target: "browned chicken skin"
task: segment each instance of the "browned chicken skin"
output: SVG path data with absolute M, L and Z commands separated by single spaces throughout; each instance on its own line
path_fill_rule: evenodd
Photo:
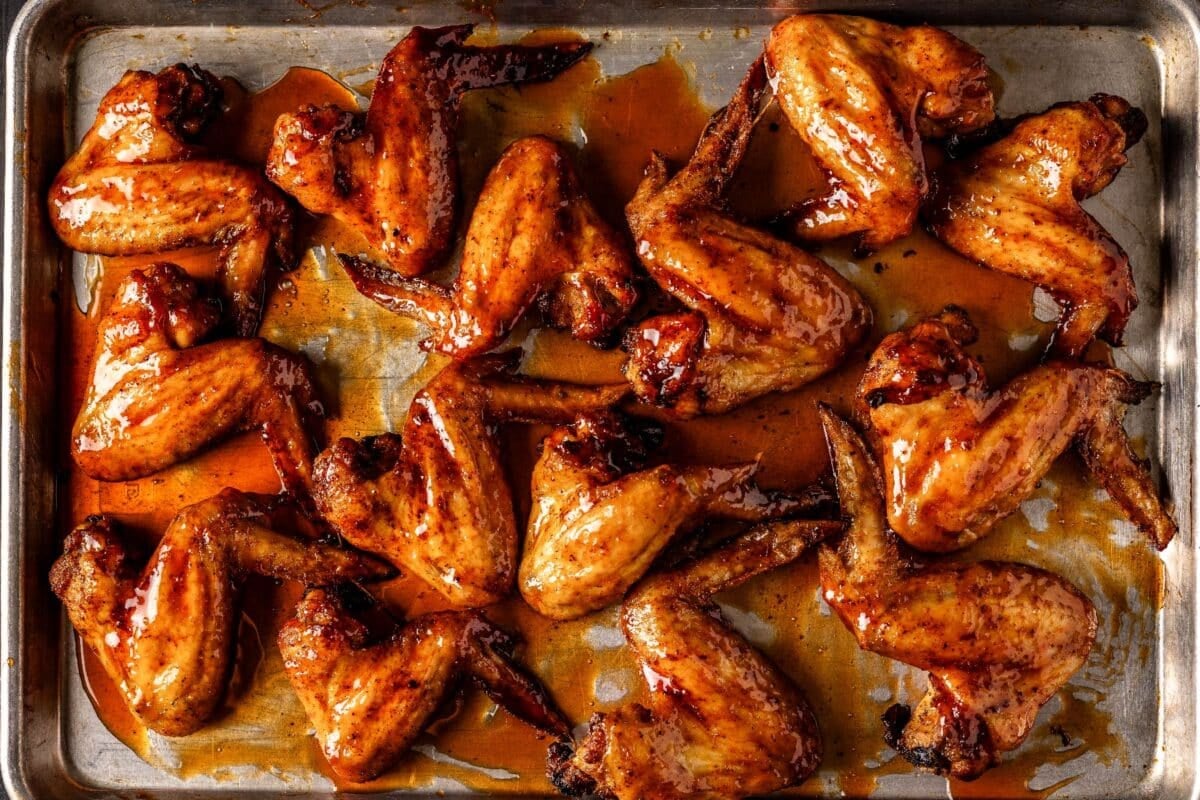
M 215 713 L 225 693 L 232 668 L 238 615 L 237 598 L 239 581 L 249 573 L 316 584 L 382 579 L 392 573 L 388 566 L 370 557 L 316 542 L 307 542 L 274 532 L 267 506 L 232 489 L 179 511 L 148 562 L 140 571 L 128 552 L 114 520 L 101 516 L 91 518 L 67 536 L 63 554 L 51 569 L 50 580 L 83 644 L 94 652 L 136 716 L 149 728 L 170 737 L 188 735 L 203 726 Z
M 451 289 L 417 278 L 411 278 L 352 256 L 340 255 L 341 262 L 359 291 L 391 311 L 421 320 L 434 332 L 427 346 L 457 358 L 473 358 L 497 346 L 535 301 L 540 303 L 550 326 L 567 329 L 576 338 L 594 342 L 608 335 L 624 318 L 637 299 L 630 258 L 617 234 L 602 220 L 583 192 L 568 156 L 556 142 L 541 136 L 521 139 L 509 146 L 488 176 L 469 225 L 459 274 Z
M 1026 499 L 1059 456 L 1074 443 L 1091 472 L 1158 549 L 1164 549 L 1176 533 L 1176 527 L 1144 464 L 1133 454 L 1122 425 L 1126 405 L 1142 401 L 1154 388 L 1110 367 L 1069 361 L 1049 361 L 1019 376 L 1000 389 L 990 390 L 983 367 L 961 348 L 974 341 L 976 331 L 963 311 L 950 309 L 884 339 L 872 357 L 857 392 L 858 411 L 884 469 L 889 524 L 908 544 L 925 551 L 949 551 L 971 544 Z
M 934 177 L 934 191 L 924 211 L 932 230 L 941 240 L 964 255 L 991 268 L 1019 276 L 1047 289 L 1065 308 L 1050 350 L 1061 357 L 1080 357 L 1097 334 L 1119 346 L 1129 316 L 1138 303 L 1129 260 L 1115 240 L 1078 203 L 1107 187 L 1127 160 L 1123 152 L 1135 144 L 1146 129 L 1146 116 L 1119 97 L 1097 94 L 1087 102 L 1066 103 L 1019 121 L 1007 136 L 956 162 L 947 163 Z
M 418 576 L 457 607 L 483 606 L 501 600 L 511 591 L 516 572 L 518 541 L 512 493 L 506 477 L 495 430 L 496 423 L 509 420 L 567 422 L 580 413 L 609 407 L 628 392 L 625 386 L 587 387 L 506 377 L 497 374 L 496 360 L 452 364 L 437 375 L 414 399 L 401 435 L 387 434 L 361 440 L 341 439 L 317 459 L 316 502 L 325 518 L 353 545 L 384 556 Z
M 855 431 L 825 406 L 821 412 L 844 515 L 851 527 L 837 545 L 823 545 L 819 556 L 823 594 L 863 649 L 930 671 L 930 689 L 914 710 L 896 704 L 885 715 L 887 743 L 917 765 L 969 780 L 997 763 L 1001 753 L 1018 747 L 1031 731 L 1037 712 L 1085 662 L 1096 636 L 1096 612 L 1090 601 L 1065 579 L 1041 569 L 1016 563 L 992 562 L 915 567 L 906 557 L 887 526 L 875 465 Z
M 377 777 L 405 754 L 463 675 L 468 675 L 496 701 L 538 729 L 561 738 L 569 732 L 565 722 L 541 686 L 510 661 L 511 639 L 477 612 L 446 612 L 424 615 L 406 623 L 385 640 L 371 645 L 366 627 L 347 612 L 336 598 L 319 589 L 306 595 L 278 637 L 285 670 L 315 728 L 320 747 L 337 775 L 359 783 Z
M 650 685 L 650 708 L 635 704 L 593 717 L 586 737 L 574 746 L 562 742 L 550 748 L 549 776 L 565 794 L 594 794 L 621 800 L 721 799 L 763 795 L 801 782 L 819 766 L 822 748 L 815 718 L 805 699 L 792 683 L 741 637 L 725 626 L 710 601 L 713 595 L 740 584 L 761 573 L 795 560 L 815 543 L 841 530 L 841 524 L 832 522 L 787 521 L 767 523 L 684 567 L 647 578 L 627 597 L 621 613 L 624 633 Z
M 209 156 L 194 141 L 220 110 L 221 90 L 216 78 L 202 69 L 179 64 L 155 74 L 131 70 L 102 98 L 95 123 L 55 178 L 49 194 L 50 220 L 60 239 L 77 251 L 113 256 L 151 254 L 194 245 L 218 245 L 221 282 L 237 336 L 252 336 L 257 329 L 265 295 L 265 271 L 270 261 L 285 269 L 293 266 L 292 213 L 284 197 L 261 174 L 247 167 Z
M 84 403 L 74 424 L 72 444 L 73 459 L 87 475 L 98 480 L 119 481 L 141 478 L 184 460 L 235 432 L 259 428 L 286 490 L 303 503 L 311 494 L 312 445 L 308 429 L 321 410 L 307 361 L 259 339 L 225 339 L 200 345 L 217 324 L 218 310 L 214 302 L 200 297 L 195 282 L 176 264 L 158 264 L 133 272 L 118 286 L 113 303 L 99 323 L 93 369 Z
M 559 427 L 545 440 L 532 477 L 532 509 L 519 572 L 519 587 L 527 603 L 544 616 L 570 620 L 619 601 L 682 531 L 711 516 L 754 521 L 810 513 L 824 503 L 823 490 L 814 490 L 800 497 L 764 492 L 752 483 L 756 463 L 721 466 L 683 466 L 664 464 L 641 470 L 661 431 L 634 431 L 631 424 L 610 413 L 584 415 L 569 426 Z
M 329 107 L 308 109 L 279 116 L 267 164 L 267 175 L 311 212 L 331 215 L 359 231 L 399 275 L 415 276 L 437 267 L 451 245 L 458 196 L 456 137 L 460 97 L 467 90 L 552 79 L 591 51 L 589 43 L 569 42 L 532 47 L 512 45 L 477 47 L 464 44 L 474 28 L 470 24 L 431 29 L 416 27 L 385 56 L 366 114 Z
M 766 49 L 767 63 L 779 105 L 829 178 L 828 192 L 801 205 L 794 213 L 794 230 L 800 238 L 822 240 L 857 234 L 864 249 L 873 250 L 910 233 L 928 188 L 921 138 L 971 132 L 993 121 L 994 100 L 987 83 L 988 72 L 982 54 L 952 35 L 932 26 L 898 27 L 858 16 L 802 14 L 785 19 L 772 30 Z
M 722 413 L 766 393 L 795 389 L 833 368 L 870 328 L 871 311 L 852 285 L 817 257 L 735 220 L 718 208 L 721 195 L 745 153 L 766 81 L 762 59 L 757 60 L 728 106 L 714 115 L 688 164 L 669 180 L 665 160 L 655 153 L 644 179 L 626 210 L 639 257 L 653 279 L 691 311 L 648 318 L 628 333 L 626 374 L 640 399 L 671 408 L 679 416 Z

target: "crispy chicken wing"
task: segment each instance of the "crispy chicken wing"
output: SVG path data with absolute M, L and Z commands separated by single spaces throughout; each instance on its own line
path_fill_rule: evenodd
M 753 66 L 729 105 L 714 115 L 688 164 L 669 180 L 665 160 L 654 153 L 646 175 L 626 210 L 639 257 L 653 279 L 691 311 L 648 318 L 628 333 L 626 374 L 641 399 L 670 408 L 679 416 L 724 412 L 766 393 L 793 389 L 832 369 L 869 329 L 872 312 L 855 289 L 819 258 L 735 220 L 718 207 L 721 194 L 744 155 L 767 79 L 761 58 Z
M 304 596 L 293 619 L 284 625 L 278 638 L 286 672 L 314 726 L 320 747 L 336 774 L 358 782 L 372 780 L 396 762 L 411 746 L 462 675 L 468 675 L 499 703 L 539 730 L 561 737 L 569 733 L 565 722 L 541 685 L 511 662 L 512 640 L 477 612 L 446 612 L 423 615 L 406 623 L 385 640 L 371 644 L 366 626 L 349 614 L 337 598 L 318 589 Z
M 624 318 L 636 300 L 631 263 L 624 244 L 598 214 L 583 192 L 568 155 L 554 142 L 541 136 L 521 139 L 509 146 L 488 176 L 469 225 L 459 274 L 451 289 L 383 268 L 353 256 L 339 255 L 343 265 L 359 291 L 391 311 L 418 319 L 434 331 L 428 346 L 459 359 L 477 356 L 497 346 L 535 301 L 540 303 L 550 324 L 586 341 L 597 341 L 608 335 Z
M 1017 508 L 1066 449 L 1075 443 L 1090 471 L 1158 549 L 1166 548 L 1177 529 L 1147 470 L 1131 450 L 1122 425 L 1126 404 L 1141 402 L 1154 388 L 1110 367 L 1069 361 L 1049 361 L 1019 376 L 997 391 L 989 389 L 984 368 L 961 348 L 975 340 L 976 331 L 962 310 L 950 309 L 884 339 L 873 356 L 857 390 L 858 411 L 884 469 L 890 526 L 909 544 L 924 551 L 949 551 L 968 545 Z
M 646 573 L 665 548 L 684 530 L 711 516 L 757 521 L 812 512 L 824 503 L 823 490 L 814 489 L 799 497 L 761 491 L 752 481 L 757 465 L 752 463 L 727 466 L 680 466 L 666 463 L 643 470 L 649 452 L 656 445 L 662 431 L 655 429 L 635 431 L 632 425 L 609 412 L 582 416 L 569 426 L 559 427 L 545 440 L 532 477 L 532 510 L 519 573 L 519 586 L 524 599 L 541 614 L 556 619 L 571 619 L 617 602 L 634 583 Z
M 1054 355 L 1079 358 L 1096 335 L 1120 345 L 1126 323 L 1138 301 L 1128 257 L 1108 232 L 1078 204 L 1083 199 L 1096 194 L 1110 183 L 1127 160 L 1124 152 L 1140 139 L 1148 124 L 1142 112 L 1116 96 L 1096 95 L 1086 102 L 1066 103 L 1019 121 L 1006 137 L 938 170 L 925 215 L 934 233 L 949 246 L 985 266 L 1026 279 L 1048 290 L 1065 309 L 1050 349 Z
M 178 265 L 162 263 L 132 272 L 118 287 L 113 304 L 100 322 L 91 380 L 73 430 L 72 455 L 83 472 L 98 480 L 121 481 L 144 477 L 190 457 L 235 432 L 259 428 L 286 490 L 303 503 L 310 497 L 312 447 L 308 423 L 322 412 L 307 361 L 259 339 L 226 339 L 200 345 L 217 324 L 218 310 L 212 301 L 199 297 L 196 284 Z
M 307 109 L 278 117 L 267 163 L 267 176 L 311 212 L 330 215 L 359 231 L 399 275 L 416 276 L 438 265 L 451 244 L 458 196 L 456 137 L 460 97 L 467 90 L 552 79 L 591 51 L 588 43 L 570 42 L 532 47 L 512 45 L 480 47 L 464 45 L 474 25 L 458 25 L 433 29 L 416 27 L 385 57 L 366 114 L 329 107 Z
M 257 329 L 264 299 L 266 266 L 273 261 L 285 270 L 293 265 L 292 212 L 282 194 L 254 169 L 210 156 L 193 142 L 220 110 L 221 90 L 216 78 L 204 70 L 179 64 L 157 73 L 130 71 L 102 98 L 95 123 L 55 178 L 49 194 L 50 220 L 58 236 L 74 250 L 111 256 L 148 254 L 197 245 L 218 245 L 221 282 L 237 336 L 252 336 Z
M 821 411 L 843 511 L 850 528 L 837 545 L 823 545 L 819 557 L 823 595 L 864 649 L 930 671 L 930 689 L 914 710 L 896 704 L 884 716 L 887 743 L 917 765 L 965 779 L 975 778 L 998 761 L 1000 753 L 1017 748 L 1031 731 L 1037 712 L 1087 659 L 1096 634 L 1095 608 L 1073 585 L 1056 574 L 1018 563 L 992 562 L 915 567 L 906 558 L 893 534 L 888 531 L 874 462 L 854 430 L 825 406 Z
M 494 360 L 451 364 L 414 398 L 402 435 L 386 434 L 361 440 L 341 439 L 316 460 L 316 503 L 325 517 L 351 544 L 382 555 L 417 575 L 457 607 L 483 606 L 498 601 L 511 591 L 517 564 L 517 535 L 513 500 L 496 440 L 495 423 L 508 420 L 567 422 L 581 412 L 609 407 L 627 393 L 627 386 L 586 387 L 497 376 Z
M 948 32 L 929 26 L 899 27 L 856 16 L 802 14 L 785 19 L 772 30 L 766 49 L 768 67 L 780 106 L 829 178 L 826 193 L 802 204 L 794 213 L 794 230 L 801 238 L 821 240 L 857 234 L 864 249 L 873 250 L 910 233 L 928 185 L 920 139 L 973 131 L 992 122 L 995 108 L 983 55 Z
M 381 579 L 392 573 L 388 566 L 368 556 L 311 541 L 304 541 L 274 532 L 268 507 L 232 489 L 179 511 L 145 567 L 139 571 L 111 517 L 93 516 L 67 536 L 63 553 L 51 569 L 50 580 L 83 644 L 94 652 L 136 716 L 149 728 L 170 737 L 188 735 L 203 726 L 214 714 L 225 693 L 232 667 L 238 614 L 237 597 L 239 581 L 247 572 L 315 584 Z
M 725 626 L 711 604 L 711 596 L 800 557 L 810 546 L 843 528 L 835 522 L 786 521 L 767 523 L 686 566 L 645 579 L 626 600 L 621 613 L 624 633 L 651 687 L 650 708 L 635 704 L 592 717 L 586 737 L 573 746 L 565 742 L 552 745 L 548 761 L 551 779 L 565 794 L 593 794 L 622 800 L 719 799 L 763 795 L 801 782 L 815 770 L 821 758 L 821 742 L 814 716 L 805 699 L 792 683 L 741 637 Z

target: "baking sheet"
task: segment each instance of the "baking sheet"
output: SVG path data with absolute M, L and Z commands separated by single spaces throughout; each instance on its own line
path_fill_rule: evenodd
M 222 24 L 224 20 L 250 22 L 244 9 L 201 3 L 181 13 L 172 3 L 157 21 L 192 16 L 188 24 L 101 28 L 38 55 L 60 61 L 60 85 L 33 87 L 34 66 L 10 55 L 10 86 L 11 158 L 25 160 L 6 185 L 8 230 L 16 233 L 6 252 L 5 530 L 6 780 L 11 793 L 56 796 L 86 788 L 116 793 L 140 790 L 167 797 L 185 791 L 230 792 L 232 776 L 240 792 L 329 791 L 329 781 L 317 773 L 247 771 L 231 776 L 176 776 L 146 764 L 111 736 L 96 717 L 76 675 L 73 644 L 63 625 L 43 579 L 58 542 L 51 520 L 54 439 L 52 346 L 46 346 L 55 318 L 46 288 L 58 267 L 81 277 L 81 294 L 59 302 L 86 302 L 87 259 L 65 257 L 41 226 L 42 191 L 57 164 L 91 122 L 99 97 L 128 68 L 156 69 L 179 60 L 197 61 L 217 74 L 234 76 L 252 91 L 268 85 L 296 63 L 338 74 L 373 74 L 381 57 L 412 25 L 481 19 L 456 5 L 414 8 L 333 6 L 326 11 L 280 2 L 278 16 L 262 13 L 263 24 Z M 1129 586 L 1132 618 L 1105 625 L 1089 665 L 1064 689 L 1103 704 L 1126 748 L 1125 758 L 1053 765 L 1030 784 L 1037 791 L 1076 775 L 1055 797 L 1129 797 L 1186 794 L 1194 771 L 1194 587 L 1191 542 L 1195 273 L 1190 226 L 1194 220 L 1195 107 L 1182 104 L 1178 93 L 1195 92 L 1195 53 L 1185 9 L 1147 8 L 1136 24 L 947 27 L 985 53 L 1005 85 L 1000 105 L 1006 115 L 1043 109 L 1049 103 L 1102 91 L 1123 95 L 1147 111 L 1151 128 L 1116 183 L 1086 206 L 1131 254 L 1142 299 L 1117 362 L 1138 377 L 1164 381 L 1164 395 L 1130 414 L 1128 426 L 1165 470 L 1178 499 L 1182 534 L 1165 557 L 1166 594 L 1161 608 L 1141 587 Z M 500 8 L 497 34 L 505 40 L 549 24 L 566 24 L 601 45 L 595 53 L 607 74 L 618 75 L 670 52 L 687 69 L 703 99 L 714 107 L 724 101 L 755 54 L 778 10 L 661 8 L 649 13 L 617 5 L 585 3 L 554 11 L 517 5 Z M 414 338 L 354 341 L 337 330 L 295 330 L 268 315 L 264 335 L 334 362 L 352 352 L 371 352 L 379 360 L 364 373 L 389 379 L 374 382 L 381 428 L 401 420 L 415 385 L 409 378 L 423 363 Z M 1053 519 L 1054 485 L 1047 485 L 1011 524 L 1031 527 L 1029 560 L 1068 572 L 1089 559 L 1085 536 L 1078 550 L 1035 556 L 1037 523 Z M 931 775 L 889 775 L 875 787 L 878 797 L 945 796 L 947 782 Z M 1102 20 L 1114 10 L 1069 3 L 1054 9 L 1060 20 Z M 731 604 L 731 618 L 753 639 L 770 638 L 743 609 Z M 884 705 L 896 699 L 909 671 L 896 668 L 893 683 L 878 686 Z M 838 790 L 836 777 L 823 772 L 807 786 Z M 962 19 L 996 15 L 1003 9 L 992 3 L 982 14 L 963 9 Z M 71 3 L 41 3 L 44 21 Z M 318 264 L 309 266 L 316 279 L 341 280 L 335 268 L 321 275 Z M 423 786 L 426 791 L 462 791 L 463 783 Z M 1129 542 L 1128 530 L 1104 531 L 1118 545 Z M 38 34 L 27 18 L 14 36 Z

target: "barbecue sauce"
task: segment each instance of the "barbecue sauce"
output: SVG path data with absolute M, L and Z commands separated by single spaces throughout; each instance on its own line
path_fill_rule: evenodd
M 389 774 L 363 787 L 343 784 L 330 773 L 283 674 L 274 639 L 298 595 L 298 587 L 258 580 L 246 593 L 237 672 L 225 710 L 211 725 L 189 738 L 165 740 L 147 735 L 91 655 L 80 659 L 86 688 L 112 733 L 152 763 L 164 763 L 158 748 L 167 748 L 180 774 L 236 778 L 240 768 L 274 771 L 294 783 L 380 790 L 405 787 L 552 794 L 543 772 L 548 741 L 469 688 Z M 762 484 L 796 489 L 819 478 L 828 466 L 815 403 L 824 400 L 845 414 L 868 354 L 880 337 L 952 302 L 967 309 L 982 334 L 972 349 L 997 385 L 1038 360 L 1051 328 L 1037 318 L 1031 285 L 966 262 L 920 231 L 867 257 L 855 258 L 846 244 L 826 244 L 817 251 L 862 290 L 877 313 L 871 340 L 833 373 L 798 391 L 764 397 L 726 415 L 680 422 L 664 418 L 667 460 L 722 463 L 759 459 Z M 1102 626 L 1085 685 L 1070 682 L 1050 704 L 1024 747 L 973 784 L 951 783 L 953 796 L 1044 795 L 1073 779 L 1041 773 L 1086 752 L 1103 763 L 1128 757 L 1103 708 L 1106 685 L 1115 692 L 1123 670 L 1151 670 L 1156 660 L 1147 636 L 1163 588 L 1160 562 L 1139 537 L 1130 537 L 1114 504 L 1100 495 L 1073 458 L 1061 459 L 1033 500 L 1045 518 L 1031 521 L 1019 511 L 958 559 L 1005 558 L 1044 565 L 1075 581 L 1098 605 Z M 464 98 L 459 146 L 464 210 L 470 210 L 490 167 L 513 138 L 540 132 L 575 146 L 581 179 L 601 212 L 623 230 L 622 212 L 653 149 L 679 164 L 687 158 L 712 109 L 702 105 L 682 64 L 668 56 L 623 75 L 607 77 L 590 58 L 548 84 L 472 92 Z M 836 791 L 859 797 L 914 769 L 884 746 L 880 716 L 894 702 L 916 703 L 925 685 L 922 673 L 861 650 L 818 596 L 815 560 L 811 558 L 761 577 L 720 599 L 729 616 L 797 682 L 814 706 L 826 747 L 819 773 L 793 792 L 806 796 Z M 331 219 L 308 219 L 300 225 L 307 256 L 272 292 L 260 335 L 310 357 L 336 416 L 327 422 L 326 440 L 399 430 L 412 395 L 446 362 L 419 349 L 420 329 L 356 294 L 332 254 L 363 249 L 358 237 Z M 645 696 L 644 679 L 623 643 L 614 607 L 570 623 L 542 619 L 515 597 L 487 612 L 525 639 L 519 656 L 544 682 L 573 723 Z M 180 508 L 229 487 L 269 493 L 281 488 L 258 436 L 245 435 L 147 479 L 106 485 L 68 469 L 62 533 L 96 512 L 110 513 L 152 542 Z M 735 211 L 762 222 L 823 189 L 824 177 L 784 118 L 772 107 L 757 126 L 750 152 L 729 195 Z M 229 110 L 208 137 L 213 148 L 249 163 L 262 163 L 277 113 L 311 104 L 357 108 L 364 99 L 323 72 L 297 67 L 257 95 L 227 86 Z M 215 253 L 202 249 L 149 257 L 90 260 L 86 286 L 63 287 L 86 307 L 65 304 L 64 430 L 68 430 L 86 389 L 98 316 L 128 271 L 161 260 L 177 261 L 196 276 L 211 278 Z M 621 356 L 524 324 L 515 334 L 528 374 L 588 382 L 620 381 Z M 510 426 L 503 439 L 521 524 L 529 509 L 529 478 L 544 426 Z M 440 608 L 439 595 L 414 580 L 399 578 L 376 590 L 396 618 Z M 530 40 L 563 38 L 556 33 L 531 35 Z M 71 464 L 64 436 L 61 463 Z

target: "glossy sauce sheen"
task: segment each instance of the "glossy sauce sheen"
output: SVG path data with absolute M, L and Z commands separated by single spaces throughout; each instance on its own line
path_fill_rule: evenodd
M 1119 691 L 1124 672 L 1154 668 L 1153 617 L 1163 590 L 1160 564 L 1140 537 L 1126 533 L 1114 504 L 1099 496 L 1072 456 L 1056 464 L 1034 500 L 1058 503 L 1035 532 L 1020 511 L 958 559 L 1005 558 L 1046 566 L 1073 580 L 1100 608 L 1101 630 L 1083 681 L 1069 684 L 1044 712 L 1028 741 L 1008 762 L 971 784 L 951 783 L 955 797 L 1046 794 L 1072 780 L 1047 771 L 1088 752 L 1102 763 L 1121 763 L 1127 752 L 1098 702 Z M 460 146 L 464 210 L 470 209 L 490 167 L 510 140 L 537 132 L 583 147 L 576 156 L 580 176 L 601 213 L 624 231 L 621 209 L 634 190 L 651 148 L 679 163 L 687 157 L 708 116 L 681 65 L 666 57 L 624 76 L 605 77 L 590 58 L 549 84 L 471 92 L 464 98 Z M 816 563 L 811 559 L 756 579 L 723 598 L 741 629 L 795 679 L 813 705 L 826 746 L 820 771 L 795 792 L 809 796 L 839 790 L 859 797 L 912 768 L 883 745 L 880 715 L 894 702 L 918 699 L 924 676 L 860 650 L 838 620 L 817 601 Z M 418 350 L 421 329 L 357 295 L 330 253 L 334 250 L 361 251 L 361 241 L 329 220 L 307 220 L 299 231 L 308 255 L 271 295 L 261 335 L 313 358 L 325 397 L 338 413 L 327 425 L 327 440 L 399 430 L 413 393 L 445 363 Z M 332 779 L 308 732 L 310 726 L 283 675 L 274 636 L 297 598 L 297 588 L 255 579 L 248 588 L 235 679 L 224 715 L 197 735 L 170 741 L 147 736 L 90 656 L 81 659 L 87 687 L 110 731 L 153 764 L 177 759 L 181 775 L 207 774 L 232 779 L 245 768 L 278 772 L 304 783 L 317 771 Z M 968 264 L 919 231 L 866 258 L 851 261 L 848 247 L 828 244 L 818 252 L 862 290 L 877 313 L 871 341 L 950 302 L 965 307 L 981 330 L 980 342 L 971 348 L 997 385 L 1036 361 L 1050 328 L 1034 318 L 1030 285 Z M 831 375 L 800 391 L 763 398 L 725 416 L 667 423 L 666 457 L 683 462 L 725 463 L 761 459 L 760 481 L 767 486 L 798 487 L 822 474 L 827 461 L 814 406 L 821 399 L 846 412 L 869 346 Z M 471 689 L 405 760 L 369 788 L 429 787 L 455 790 L 454 781 L 482 791 L 553 794 L 544 774 L 546 741 Z M 488 612 L 500 623 L 519 629 L 526 643 L 520 652 L 575 724 L 645 694 L 645 680 L 624 648 L 613 608 L 573 622 L 552 622 L 537 615 L 515 597 Z M 111 513 L 153 541 L 180 507 L 231 486 L 247 491 L 276 492 L 279 482 L 258 436 L 248 434 L 150 478 L 124 483 L 98 484 L 72 468 L 66 479 L 63 533 L 92 513 Z M 88 258 L 83 274 L 66 276 L 65 301 L 62 322 L 71 350 L 64 364 L 66 430 L 82 402 L 100 306 L 130 269 L 167 258 L 202 276 L 212 275 L 213 252 L 194 251 L 151 258 Z M 824 178 L 774 107 L 765 114 L 731 195 L 735 209 L 760 220 L 820 190 Z M 257 96 L 229 87 L 230 114 L 210 135 L 213 146 L 261 164 L 276 113 L 310 103 L 356 107 L 360 98 L 323 73 L 297 68 Z M 527 373 L 590 382 L 619 381 L 622 356 L 526 326 L 513 335 L 524 342 Z M 544 428 L 512 426 L 503 441 L 521 522 L 528 512 L 529 477 Z M 397 613 L 437 609 L 437 594 L 401 577 L 381 592 Z M 538 32 L 530 40 L 562 39 L 562 32 Z

